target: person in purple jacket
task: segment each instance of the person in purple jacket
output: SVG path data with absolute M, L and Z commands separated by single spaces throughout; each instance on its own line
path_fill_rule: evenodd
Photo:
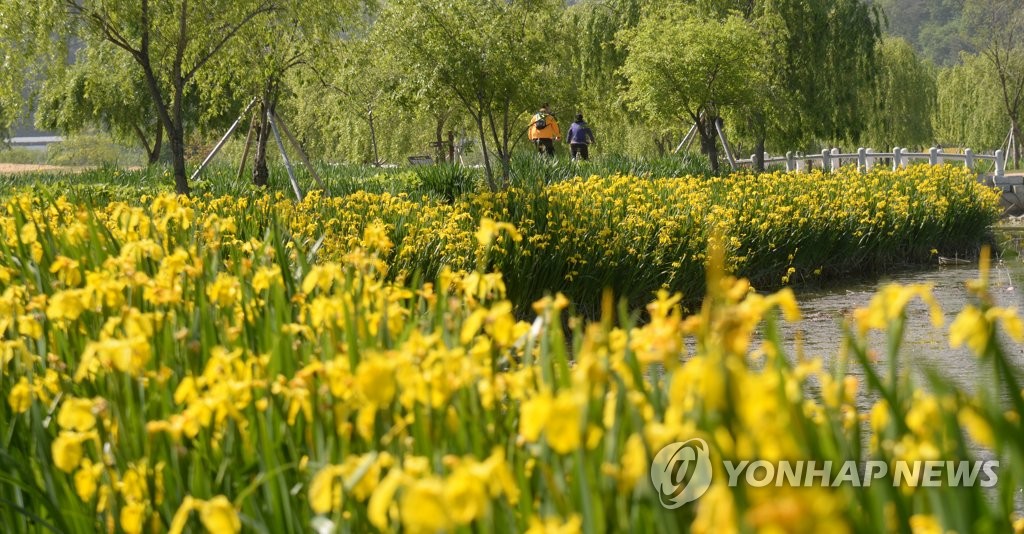
M 566 141 L 570 144 L 571 158 L 576 159 L 589 160 L 589 152 L 588 148 L 589 144 L 594 143 L 595 139 L 592 131 L 584 120 L 582 113 L 576 115 L 575 120 L 572 124 L 566 137 Z

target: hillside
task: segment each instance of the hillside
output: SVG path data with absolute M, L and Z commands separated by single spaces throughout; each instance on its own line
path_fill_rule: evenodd
M 961 38 L 960 25 L 962 10 L 962 0 L 878 0 L 877 3 L 884 13 L 883 23 L 888 33 L 904 38 L 913 45 L 918 52 L 938 65 L 949 65 L 956 62 L 958 55 L 967 46 Z

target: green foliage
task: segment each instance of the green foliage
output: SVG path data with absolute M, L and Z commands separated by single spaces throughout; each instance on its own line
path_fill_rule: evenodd
M 992 75 L 989 62 L 979 55 L 961 54 L 960 64 L 940 70 L 937 79 L 937 107 L 934 121 L 935 139 L 944 146 L 984 147 L 991 148 L 999 147 L 1004 141 L 1010 125 L 1003 104 L 1001 88 L 997 79 Z
M 98 41 L 80 49 L 71 65 L 55 62 L 49 66 L 47 78 L 40 89 L 37 103 L 36 122 L 41 129 L 61 131 L 65 134 L 74 134 L 89 128 L 97 128 L 112 135 L 118 142 L 136 145 L 156 159 L 160 152 L 162 128 L 140 69 L 134 63 L 131 57 L 108 42 Z
M 450 203 L 465 194 L 477 190 L 480 176 L 471 169 L 460 165 L 441 164 L 417 167 L 415 172 L 422 191 L 429 195 L 438 197 Z
M 618 39 L 626 44 L 629 54 L 620 72 L 630 81 L 626 95 L 633 107 L 652 117 L 672 116 L 681 121 L 695 121 L 702 112 L 709 112 L 718 117 L 718 110 L 753 101 L 757 85 L 763 83 L 763 75 L 755 67 L 762 64 L 763 47 L 757 33 L 749 22 L 736 15 L 729 15 L 723 20 L 710 18 L 680 3 L 670 3 L 647 14 L 633 30 L 623 30 Z
M 778 131 L 777 137 L 786 145 L 798 144 L 811 149 L 820 147 L 822 142 L 833 144 L 858 139 L 865 127 L 865 115 L 862 111 L 863 96 L 870 91 L 876 73 L 875 48 L 881 33 L 876 11 L 871 4 L 858 0 L 778 0 L 770 4 L 773 13 L 783 24 L 781 31 L 783 57 L 779 59 L 782 66 L 782 111 L 786 112 L 774 126 Z
M 909 42 L 922 57 L 940 66 L 950 66 L 958 62 L 960 52 L 966 50 L 968 45 L 963 38 L 961 30 L 963 7 L 963 0 L 880 0 L 876 2 L 885 14 L 887 32 L 894 36 L 903 38 Z
M 910 45 L 901 38 L 885 38 L 878 47 L 878 59 L 879 71 L 877 75 L 875 90 L 871 92 L 864 108 L 870 111 L 864 138 L 865 146 L 888 149 L 896 145 L 906 147 L 927 146 L 934 142 L 931 120 L 935 113 L 936 101 L 936 74 L 934 69 L 920 60 Z
M 0 162 L 18 164 L 42 164 L 46 163 L 47 157 L 47 151 L 21 147 L 12 147 L 8 148 L 0 145 Z
M 112 141 L 108 136 L 93 134 L 85 134 L 65 137 L 62 142 L 48 145 L 46 153 L 47 164 L 62 166 L 92 166 L 125 167 L 139 166 L 145 164 L 146 160 L 144 152 L 137 148 L 133 149 L 127 148 Z
M 510 3 L 475 0 L 456 3 L 433 0 L 428 2 L 401 1 L 389 3 L 376 26 L 383 32 L 382 38 L 395 52 L 392 56 L 401 61 L 400 68 L 422 87 L 443 87 L 452 98 L 458 100 L 474 122 L 481 145 L 487 184 L 493 191 L 499 188 L 490 159 L 492 150 L 500 163 L 502 181 L 508 181 L 509 163 L 514 145 L 525 131 L 528 113 L 545 100 L 545 90 L 553 74 L 546 66 L 547 52 L 555 40 L 554 3 L 549 1 Z

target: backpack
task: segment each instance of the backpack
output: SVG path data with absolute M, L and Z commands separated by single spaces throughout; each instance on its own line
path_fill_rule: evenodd
M 534 124 L 536 129 L 539 130 L 545 129 L 547 125 L 546 122 L 546 115 L 542 113 L 537 115 L 538 117 Z

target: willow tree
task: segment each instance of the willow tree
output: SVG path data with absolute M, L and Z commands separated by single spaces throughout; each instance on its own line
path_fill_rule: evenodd
M 934 68 L 922 61 L 912 47 L 903 38 L 889 37 L 880 42 L 877 51 L 878 72 L 874 89 L 864 93 L 864 109 L 869 110 L 864 138 L 865 142 L 886 149 L 896 146 L 919 146 L 934 142 L 932 120 L 936 106 L 936 74 Z
M 1002 102 L 1014 141 L 1010 151 L 1016 167 L 1020 167 L 1021 131 L 1020 124 L 1024 110 L 1024 7 L 1019 0 L 970 0 L 965 3 L 964 16 L 966 34 L 971 45 L 989 64 L 991 74 L 998 82 L 1002 95 Z
M 74 133 L 89 129 L 98 129 L 110 134 L 117 141 L 138 146 L 144 150 L 149 165 L 157 163 L 163 147 L 164 128 L 151 99 L 140 69 L 135 68 L 131 58 L 109 43 L 95 42 L 78 49 L 71 63 L 56 62 L 48 66 L 46 77 L 38 91 L 36 99 L 36 125 L 43 129 Z
M 635 28 L 621 32 L 619 38 L 629 52 L 621 71 L 628 81 L 626 97 L 633 107 L 651 117 L 671 117 L 679 121 L 697 124 L 703 152 L 708 155 L 713 172 L 718 172 L 717 126 L 723 111 L 733 107 L 743 107 L 758 99 L 758 88 L 765 82 L 763 71 L 758 67 L 764 63 L 765 48 L 759 34 L 751 23 L 738 14 L 732 13 L 722 18 L 707 15 L 702 11 L 680 2 L 670 2 L 651 9 Z
M 238 35 L 240 30 L 279 8 L 284 0 L 208 0 L 201 2 L 180 0 L 0 0 L 4 11 L 13 10 L 32 20 L 34 24 L 22 26 L 21 40 L 41 42 L 52 41 L 55 37 L 72 35 L 86 43 L 105 41 L 127 54 L 138 69 L 168 139 L 176 191 L 186 195 L 190 190 L 186 175 L 185 146 L 187 124 L 185 106 L 188 91 L 194 90 L 197 77 Z M 55 55 L 48 57 L 36 57 L 37 61 L 67 61 L 65 56 Z
M 864 0 L 775 0 L 762 3 L 781 22 L 784 41 L 773 59 L 772 75 L 777 77 L 783 89 L 779 96 L 786 103 L 778 108 L 783 111 L 772 126 L 775 137 L 784 143 L 810 145 L 821 140 L 836 143 L 846 140 L 857 140 L 867 126 L 867 118 L 862 109 L 862 95 L 872 87 L 876 73 L 876 46 L 881 37 L 879 13 L 871 3 Z
M 25 96 L 27 82 L 39 76 L 39 63 L 35 61 L 36 57 L 60 54 L 62 50 L 61 43 L 50 40 L 27 39 L 25 35 L 33 35 L 37 27 L 43 24 L 50 24 L 40 14 L 32 10 L 26 10 L 16 3 L 5 0 L 0 0 L 0 144 L 9 138 L 10 129 L 22 113 L 28 108 Z
M 992 73 L 989 60 L 979 55 L 962 53 L 958 64 L 939 70 L 937 77 L 937 103 L 933 126 L 936 141 L 944 145 L 963 146 L 979 149 L 993 149 L 1000 146 L 1007 135 L 1007 128 L 1002 86 Z
M 628 55 L 626 47 L 616 41 L 616 35 L 625 29 L 634 28 L 641 19 L 645 9 L 651 2 L 647 0 L 584 0 L 569 7 L 562 13 L 559 27 L 567 29 L 559 35 L 560 44 L 553 52 L 562 66 L 560 78 L 569 84 L 565 94 L 552 98 L 584 113 L 600 138 L 603 152 L 641 152 L 652 143 L 661 154 L 670 149 L 671 135 L 682 127 L 676 120 L 654 121 L 630 111 L 621 94 L 621 87 L 627 83 L 620 71 Z
M 525 130 L 522 114 L 527 110 L 536 108 L 546 81 L 545 64 L 557 27 L 553 19 L 561 3 L 548 0 L 525 2 L 498 2 L 486 0 L 428 1 L 396 0 L 388 4 L 377 24 L 409 75 L 417 77 L 422 83 L 447 92 L 460 103 L 475 124 L 479 136 L 488 186 L 495 191 L 509 182 L 512 147 Z M 496 179 L 491 159 L 492 149 L 501 167 L 501 181 Z

